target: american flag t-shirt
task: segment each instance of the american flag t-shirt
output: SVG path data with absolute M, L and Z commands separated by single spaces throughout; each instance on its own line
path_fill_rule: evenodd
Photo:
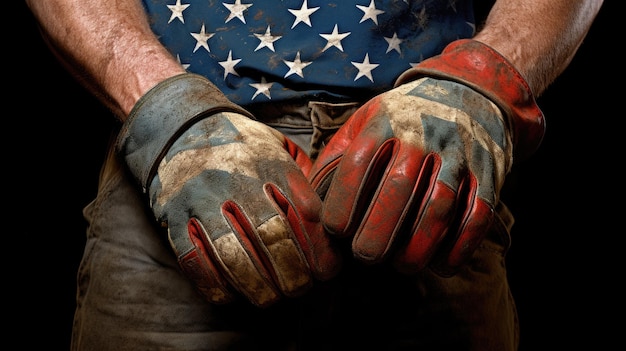
M 304 98 L 325 101 L 361 101 L 391 88 L 398 75 L 426 58 L 438 54 L 450 41 L 473 36 L 475 28 L 471 1 L 466 0 L 243 0 L 144 0 L 144 5 L 149 15 L 152 28 L 161 41 L 188 71 L 206 76 L 234 102 L 243 106 L 256 103 Z

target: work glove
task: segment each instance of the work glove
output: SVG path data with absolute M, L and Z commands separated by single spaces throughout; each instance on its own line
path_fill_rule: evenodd
M 393 89 L 371 99 L 356 111 L 331 139 L 315 161 L 310 176 L 311 183 L 323 199 L 322 221 L 331 235 L 350 238 L 353 255 L 362 262 L 372 264 L 382 262 L 389 257 L 399 271 L 410 274 L 429 267 L 442 276 L 452 276 L 472 254 L 488 231 L 494 219 L 500 191 L 515 157 L 526 158 L 539 146 L 544 134 L 544 118 L 526 82 L 507 60 L 488 46 L 473 40 L 460 40 L 450 43 L 441 54 L 426 60 L 401 75 Z
M 305 173 L 310 170 L 311 161 L 301 149 L 279 132 L 253 119 L 249 112 L 232 103 L 206 79 L 198 75 L 185 73 L 171 78 L 157 85 L 137 102 L 123 126 L 117 144 L 117 150 L 147 197 L 156 220 L 166 227 L 170 243 L 182 269 L 208 301 L 218 304 L 229 303 L 239 296 L 245 296 L 252 304 L 262 307 L 270 306 L 284 296 L 291 297 L 300 295 L 310 288 L 314 279 L 328 280 L 338 272 L 340 262 L 320 222 L 321 201 L 309 183 Z

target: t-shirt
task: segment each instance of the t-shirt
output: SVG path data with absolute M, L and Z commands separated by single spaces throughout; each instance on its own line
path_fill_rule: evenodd
M 310 99 L 333 102 L 350 101 L 362 101 L 391 88 L 398 75 L 426 58 L 438 54 L 452 40 L 474 36 L 475 22 L 471 0 L 223 0 L 144 0 L 152 28 L 161 41 L 188 71 L 206 76 L 234 102 L 243 106 L 265 102 L 277 102 L 294 99 Z

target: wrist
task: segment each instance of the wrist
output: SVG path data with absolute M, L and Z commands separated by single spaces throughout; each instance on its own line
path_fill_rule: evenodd
M 107 67 L 104 77 L 104 88 L 108 93 L 117 109 L 121 112 L 120 119 L 124 122 L 128 117 L 136 103 L 152 89 L 160 83 L 174 76 L 186 73 L 183 67 L 161 46 L 155 46 L 151 47 L 147 45 L 143 48 L 139 48 L 137 52 L 128 53 L 120 57 L 126 58 L 118 61 L 113 60 Z M 143 57 L 138 61 L 136 57 Z
M 200 120 L 221 112 L 234 112 L 253 118 L 251 114 L 237 105 L 231 102 L 206 78 L 196 74 L 184 73 L 169 78 L 159 83 L 142 96 L 132 109 L 119 134 L 116 147 L 118 153 L 122 156 L 145 193 L 164 154 L 185 130 Z

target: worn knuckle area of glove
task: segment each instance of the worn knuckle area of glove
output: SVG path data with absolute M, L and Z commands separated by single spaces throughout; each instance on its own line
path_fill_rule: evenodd
M 156 201 L 162 205 L 190 184 L 190 180 L 200 177 L 205 179 L 204 192 L 213 193 L 225 188 L 231 195 L 244 194 L 250 191 L 261 191 L 261 187 L 254 188 L 254 183 L 262 184 L 267 181 L 277 182 L 280 187 L 287 187 L 286 173 L 299 171 L 295 162 L 283 147 L 283 143 L 269 127 L 240 115 L 232 113 L 223 113 L 206 119 L 189 128 L 172 146 L 158 166 L 157 175 L 161 186 Z
M 493 198 L 492 184 L 499 189 L 503 184 L 505 176 L 510 169 L 512 156 L 512 143 L 501 111 L 495 104 L 474 90 L 456 82 L 446 81 L 429 78 L 424 78 L 400 86 L 384 94 L 381 112 L 388 114 L 393 133 L 401 140 L 412 143 L 425 151 L 439 154 L 444 165 L 439 179 L 455 189 L 463 176 L 462 167 L 469 167 L 481 186 L 479 197 Z M 418 118 L 422 123 L 415 123 Z

